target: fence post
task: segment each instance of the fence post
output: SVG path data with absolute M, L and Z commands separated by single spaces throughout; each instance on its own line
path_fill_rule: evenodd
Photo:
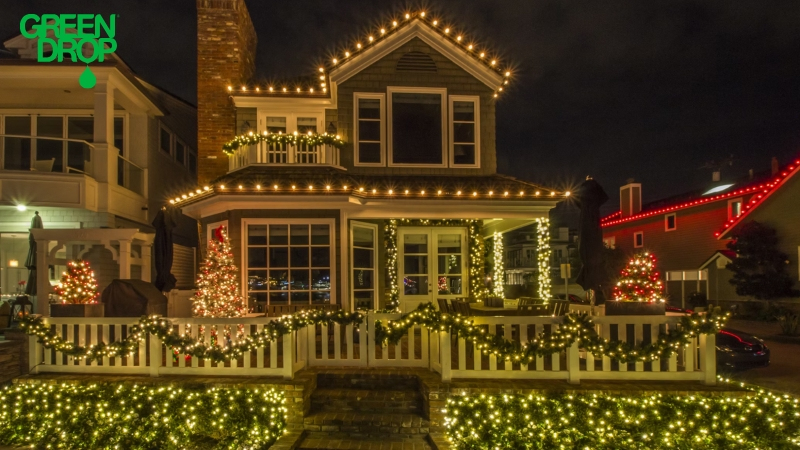
M 702 367 L 704 374 L 704 384 L 711 386 L 716 385 L 716 335 L 712 333 L 713 334 L 704 334 L 700 336 L 702 353 Z
M 31 335 L 28 338 L 28 373 L 33 374 L 39 373 L 38 365 L 43 362 L 43 358 L 42 345 L 38 341 L 38 337 Z M 23 349 L 24 352 L 24 346 Z
M 576 339 L 567 349 L 566 354 L 566 361 L 568 376 L 568 384 L 580 384 L 580 360 L 579 345 Z
M 294 356 L 295 343 L 294 332 L 289 332 L 291 333 L 283 335 L 283 378 L 289 380 L 293 379 L 294 373 L 294 366 L 295 354 Z
M 446 331 L 439 331 L 439 337 L 440 341 L 439 350 L 441 366 L 441 376 L 443 382 L 450 382 L 452 378 L 451 369 L 451 352 L 450 331 L 444 330 Z
M 149 349 L 150 357 L 149 361 L 150 377 L 158 377 L 163 355 L 163 346 L 161 341 L 154 335 L 150 333 L 149 338 Z

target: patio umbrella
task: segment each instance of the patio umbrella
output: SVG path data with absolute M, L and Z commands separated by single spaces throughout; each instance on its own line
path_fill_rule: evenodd
M 161 292 L 170 292 L 176 285 L 177 281 L 175 277 L 171 272 L 173 261 L 173 238 L 172 233 L 177 224 L 173 216 L 173 211 L 162 208 L 152 223 L 156 230 L 154 245 L 156 276 L 155 285 Z
M 586 180 L 580 185 L 574 195 L 577 205 L 580 209 L 579 230 L 579 250 L 582 266 L 577 278 L 577 283 L 585 290 L 591 290 L 598 291 L 605 281 L 602 232 L 600 225 L 600 206 L 608 200 L 608 196 L 598 182 L 588 176 Z
M 29 295 L 37 295 L 37 281 L 36 283 L 37 273 L 36 263 L 37 257 L 37 246 L 32 231 L 29 234 L 29 251 L 26 259 L 25 266 L 29 271 L 29 277 L 25 289 L 25 293 Z M 37 210 L 31 221 L 31 229 L 35 228 L 39 229 L 43 229 L 43 222 Z

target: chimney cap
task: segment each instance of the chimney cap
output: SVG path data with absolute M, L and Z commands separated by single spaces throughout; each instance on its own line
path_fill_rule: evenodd
M 627 178 L 626 180 L 626 184 L 630 184 L 635 182 L 635 179 L 633 178 Z

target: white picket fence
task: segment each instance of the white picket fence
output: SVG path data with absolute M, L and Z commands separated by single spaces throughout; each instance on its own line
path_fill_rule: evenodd
M 291 378 L 304 367 L 362 367 L 427 368 L 441 374 L 443 382 L 453 379 L 562 379 L 574 384 L 583 379 L 623 380 L 695 380 L 714 385 L 716 376 L 715 335 L 702 335 L 692 340 L 691 344 L 668 359 L 625 364 L 580 349 L 577 343 L 563 351 L 524 362 L 510 361 L 484 354 L 469 341 L 453 332 L 433 330 L 420 326 L 410 328 L 398 344 L 376 345 L 373 338 L 376 320 L 385 322 L 399 318 L 399 314 L 369 313 L 359 326 L 334 324 L 310 326 L 283 336 L 263 347 L 247 352 L 237 359 L 216 363 L 175 353 L 153 336 L 148 336 L 132 354 L 117 358 L 106 358 L 88 363 L 44 348 L 31 337 L 30 364 L 32 373 L 49 372 L 167 375 L 253 375 Z M 124 339 L 135 320 L 123 318 L 46 318 L 46 323 L 62 338 L 81 346 Z M 653 342 L 659 334 L 681 326 L 678 316 L 598 316 L 593 318 L 597 333 L 607 339 L 619 339 L 632 343 Z M 226 345 L 226 341 L 235 342 L 241 326 L 245 335 L 258 333 L 272 317 L 240 319 L 170 319 L 178 333 L 186 333 L 212 344 L 212 328 L 217 330 L 217 345 Z M 501 335 L 508 340 L 527 342 L 541 333 L 554 331 L 562 324 L 559 317 L 507 316 L 503 317 L 473 317 L 475 325 L 483 327 L 487 333 Z

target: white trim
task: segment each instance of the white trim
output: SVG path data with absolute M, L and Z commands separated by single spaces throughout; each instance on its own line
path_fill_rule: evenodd
M 337 259 L 336 230 L 336 219 L 332 218 L 327 219 L 265 218 L 242 218 L 240 226 L 240 264 L 241 292 L 245 300 L 249 302 L 247 285 L 247 275 L 249 268 L 247 265 L 247 253 L 248 249 L 247 236 L 247 230 L 249 225 L 315 225 L 322 224 L 329 225 L 329 237 L 330 259 L 329 263 L 330 277 L 330 304 L 339 304 L 338 298 L 336 294 L 337 284 L 337 274 L 336 269 Z M 272 268 L 268 267 L 265 269 L 256 268 L 252 270 L 266 270 L 268 274 Z M 309 235 L 309 241 L 308 248 L 312 247 Z M 289 304 L 291 304 L 291 296 L 288 297 Z M 310 265 L 309 270 L 314 269 Z M 309 289 L 309 293 L 314 291 Z M 309 300 L 311 303 L 311 296 Z
M 387 159 L 386 154 L 387 143 L 386 130 L 388 126 L 386 116 L 386 93 L 379 93 L 354 92 L 353 97 L 353 129 L 354 131 L 352 140 L 354 145 L 354 155 L 353 166 L 378 167 L 386 166 Z M 379 100 L 380 104 L 379 108 L 380 114 L 378 121 L 380 125 L 380 163 L 363 163 L 359 162 L 359 119 L 359 100 L 362 99 L 375 99 Z
M 447 88 L 415 87 L 403 87 L 389 86 L 387 89 L 387 122 L 386 127 L 388 131 L 387 136 L 387 143 L 388 153 L 387 166 L 392 167 L 425 168 L 447 167 L 448 158 L 446 149 L 448 140 L 447 125 Z M 437 94 L 441 96 L 441 126 L 442 130 L 441 163 L 437 164 L 415 164 L 393 163 L 393 108 L 392 93 L 408 93 Z
M 329 78 L 331 82 L 341 84 L 411 40 L 417 37 L 494 91 L 504 81 L 501 75 L 477 60 L 463 49 L 432 30 L 429 25 L 415 18 L 412 22 L 385 39 L 373 44 L 345 59 L 331 70 Z
M 448 110 L 449 138 L 449 163 L 450 167 L 461 168 L 480 168 L 480 111 L 480 96 L 454 95 L 448 96 Z M 474 105 L 474 147 L 474 153 L 475 162 L 472 164 L 456 164 L 454 161 L 455 132 L 454 134 L 454 107 L 453 103 L 457 101 L 460 102 L 472 102 Z
M 286 119 L 286 134 L 290 134 L 298 130 L 297 123 L 297 118 L 316 118 L 316 123 L 317 133 L 321 134 L 325 132 L 325 114 L 323 109 L 317 109 L 297 112 L 296 110 L 291 111 L 278 109 L 263 109 L 259 108 L 257 111 L 257 123 L 255 128 L 257 133 L 262 133 L 267 130 L 266 119 L 270 117 L 280 118 L 281 117 Z M 239 135 L 239 129 L 235 132 Z
M 419 303 L 432 302 L 437 298 L 457 298 L 469 296 L 468 266 L 469 262 L 469 249 L 467 241 L 467 231 L 465 227 L 456 226 L 448 227 L 422 227 L 411 226 L 407 227 L 398 227 L 397 232 L 398 236 L 397 257 L 398 293 L 402 311 L 409 311 L 415 309 Z M 404 249 L 405 233 L 426 235 L 428 239 L 427 258 L 428 256 L 427 274 L 411 274 L 428 277 L 429 289 L 427 295 L 405 295 L 403 283 L 406 272 L 405 267 Z M 461 264 L 462 294 L 439 294 L 438 289 L 438 237 L 442 234 L 459 234 L 461 239 Z
M 640 248 L 644 247 L 643 231 L 638 231 L 633 233 L 633 244 L 634 248 Z M 637 245 L 637 236 L 641 236 L 641 240 L 642 244 L 641 245 Z
M 665 232 L 669 232 L 674 231 L 677 229 L 677 218 L 676 213 L 672 213 L 668 214 L 664 214 L 664 226 Z M 672 217 L 673 219 L 673 228 L 669 228 L 669 218 Z
M 355 245 L 353 237 L 353 229 L 356 227 L 367 228 L 373 230 L 373 288 L 371 289 L 373 293 L 373 305 L 372 309 L 376 310 L 379 309 L 379 279 L 382 272 L 379 268 L 378 263 L 378 228 L 377 224 L 355 221 L 351 221 L 349 228 L 349 241 L 348 245 L 350 260 L 348 271 L 350 286 L 349 292 L 350 296 L 350 308 L 351 312 L 355 310 L 355 294 L 354 272 L 356 268 L 353 267 Z M 369 289 L 361 289 L 358 291 L 369 291 Z
M 744 202 L 742 197 L 732 199 L 728 200 L 727 205 L 727 216 L 728 220 L 734 219 L 740 216 L 744 211 Z M 737 202 L 740 204 L 740 208 L 739 215 L 733 216 L 731 208 L 733 204 Z

